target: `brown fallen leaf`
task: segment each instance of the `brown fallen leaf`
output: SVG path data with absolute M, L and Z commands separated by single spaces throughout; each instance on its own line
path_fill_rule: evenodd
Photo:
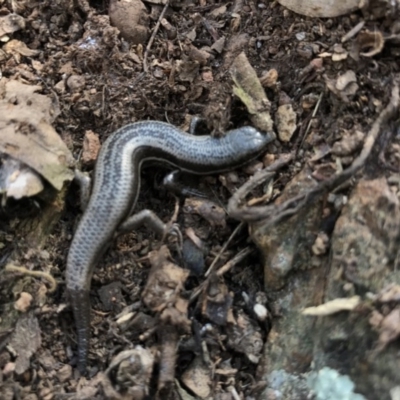
M 21 57 L 21 56 L 30 57 L 32 57 L 39 54 L 40 52 L 41 51 L 29 49 L 25 43 L 14 39 L 5 44 L 2 49 L 7 53 L 13 55 L 14 59 L 16 59 L 19 64 Z
M 360 55 L 364 57 L 372 57 L 380 53 L 383 49 L 385 42 L 383 35 L 380 31 L 367 31 L 360 33 L 357 38 L 358 43 L 360 47 L 360 49 L 365 51 L 360 51 Z
M 51 124 L 59 113 L 58 108 L 49 97 L 35 93 L 42 87 L 25 85 L 17 81 L 3 79 L 0 86 L 0 92 L 1 96 L 0 105 L 0 153 L 4 153 L 16 160 L 20 161 L 31 168 L 45 179 L 57 190 L 61 190 L 65 181 L 73 180 L 74 174 L 70 168 L 74 166 L 75 162 L 71 153 L 54 129 Z
M 4 35 L 8 35 L 14 32 L 25 28 L 25 22 L 24 18 L 17 14 L 12 13 L 5 16 L 1 16 L 0 19 L 0 38 L 4 36 Z
M 150 252 L 149 257 L 152 268 L 151 268 L 147 282 L 142 294 L 142 298 L 145 305 L 153 312 L 159 312 L 170 306 L 174 305 L 178 300 L 185 281 L 189 275 L 190 272 L 177 266 L 168 260 L 169 252 L 166 246 L 162 246 L 157 252 L 157 250 Z
M 273 122 L 270 113 L 270 109 L 271 105 L 269 100 L 266 95 L 261 83 L 255 71 L 251 65 L 244 52 L 241 52 L 234 60 L 230 69 L 231 76 L 234 82 L 233 92 L 245 105 L 250 115 L 251 120 L 254 126 L 264 132 L 266 132 L 270 135 L 271 140 L 275 139 L 275 135 L 273 131 Z
M 140 346 L 136 346 L 134 349 L 122 351 L 113 358 L 105 374 L 108 380 L 107 384 L 103 386 L 109 396 L 106 398 L 116 398 L 110 396 L 114 395 L 113 382 L 123 397 L 116 397 L 123 399 L 135 399 L 140 400 L 146 397 L 149 391 L 149 384 L 152 374 L 154 362 L 154 356 L 150 351 Z M 123 396 L 128 394 L 128 397 Z
M 182 381 L 188 389 L 189 388 L 196 396 L 202 398 L 207 398 L 211 393 L 211 372 L 209 367 L 203 360 L 201 356 L 197 356 L 182 375 Z
M 353 96 L 357 92 L 359 87 L 357 83 L 357 79 L 354 71 L 348 70 L 343 74 L 339 76 L 336 80 L 328 78 L 325 74 L 324 77 L 328 89 L 338 97 L 344 102 L 349 102 L 349 97 Z

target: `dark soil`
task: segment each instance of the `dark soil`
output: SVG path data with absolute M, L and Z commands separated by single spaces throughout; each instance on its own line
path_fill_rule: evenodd
M 166 121 L 187 131 L 192 116 L 201 116 L 206 120 L 199 127 L 201 133 L 219 134 L 232 128 L 251 124 L 247 109 L 233 94 L 229 69 L 235 57 L 243 51 L 260 78 L 274 68 L 278 78 L 271 84 L 264 83 L 273 118 L 279 106 L 290 103 L 296 113 L 297 127 L 289 143 L 277 140 L 269 145 L 266 155 L 246 169 L 220 177 L 189 179 L 189 183 L 204 192 L 217 207 L 224 207 L 233 191 L 249 178 L 257 168 L 285 153 L 296 152 L 296 157 L 275 181 L 273 199 L 297 173 L 312 164 L 314 175 L 321 181 L 341 164 L 343 168 L 350 164 L 377 116 L 389 101 L 394 80 L 400 69 L 399 25 L 395 11 L 385 1 L 373 8 L 330 19 L 309 18 L 294 13 L 273 2 L 210 3 L 185 1 L 169 5 L 164 17 L 171 25 L 160 27 L 147 54 L 145 48 L 164 6 L 145 3 L 149 16 L 138 20 L 146 27 L 142 42 L 122 38 L 119 30 L 110 24 L 108 1 L 59 0 L 36 2 L 2 3 L 0 16 L 15 12 L 25 19 L 26 27 L 10 35 L 38 53 L 33 56 L 8 54 L 0 62 L 2 78 L 41 86 L 41 92 L 59 104 L 60 114 L 52 124 L 77 160 L 81 160 L 85 131 L 94 131 L 102 142 L 116 129 L 130 122 L 145 120 Z M 141 344 L 158 360 L 149 385 L 149 398 L 179 399 L 173 380 L 161 383 L 157 379 L 170 368 L 191 395 L 195 396 L 189 382 L 207 382 L 211 389 L 207 398 L 222 399 L 276 398 L 260 394 L 268 382 L 260 360 L 249 359 L 250 348 L 240 343 L 244 334 L 224 325 L 234 317 L 252 340 L 268 341 L 268 333 L 281 312 L 269 305 L 264 290 L 264 265 L 255 251 L 224 275 L 224 281 L 216 279 L 190 304 L 187 318 L 192 322 L 188 331 L 155 333 L 158 314 L 142 304 L 142 293 L 149 280 L 150 263 L 146 257 L 151 249 L 160 249 L 160 240 L 149 230 L 144 228 L 116 239 L 95 271 L 92 282 L 92 334 L 87 378 L 76 371 L 76 333 L 65 290 L 66 257 L 80 214 L 78 186 L 73 182 L 63 193 L 59 211 L 43 241 L 37 244 L 29 234 L 35 229 L 25 221 L 17 202 L 9 201 L 3 209 L 0 237 L 1 263 L 5 265 L 9 261 L 51 274 L 58 283 L 55 293 L 47 292 L 45 279 L 6 274 L 0 275 L 1 293 L 0 399 L 62 399 L 145 398 L 128 391 L 130 387 L 110 365 L 112 359 L 120 352 Z M 237 225 L 237 221 L 226 217 L 222 208 L 221 221 L 215 216 L 201 218 L 181 199 L 178 220 L 182 232 L 191 227 L 207 249 L 198 255 L 198 248 L 186 243 L 185 257 L 194 269 L 182 288 L 181 299 L 188 300 L 204 281 L 203 275 Z M 399 169 L 398 123 L 392 121 L 385 129 L 366 169 L 356 179 L 397 176 Z M 165 221 L 172 219 L 176 199 L 159 186 L 165 172 L 153 166 L 145 171 L 137 209 L 149 208 Z M 385 46 L 372 57 L 361 55 L 374 47 L 363 44 L 357 34 L 342 44 L 342 37 L 363 20 L 362 32 L 370 31 L 385 36 Z M 32 344 L 11 337 L 22 317 L 36 344 L 26 356 L 30 361 L 20 374 L 14 371 L 17 354 Z M 220 267 L 250 244 L 245 228 L 240 230 L 219 260 Z M 210 364 L 197 370 L 214 370 L 210 377 L 188 378 L 185 374 L 193 365 L 206 342 Z M 349 143 L 357 130 L 364 133 L 358 143 L 340 158 L 329 153 L 336 142 Z M 23 291 L 33 295 L 29 313 L 16 314 L 13 306 Z M 125 331 L 117 321 L 128 308 L 142 318 Z M 357 87 L 340 86 L 336 80 L 350 70 L 355 73 Z M 294 365 L 286 371 L 294 374 L 308 372 L 312 359 L 302 360 L 298 371 Z M 264 304 L 269 311 L 267 320 L 258 320 L 253 304 Z M 158 365 L 159 357 L 178 342 L 178 354 Z M 45 202 L 38 208 L 27 201 L 22 210 L 35 209 L 34 218 L 40 218 Z M 93 170 L 93 161 L 78 162 L 79 168 L 89 172 Z M 372 391 L 364 394 L 368 399 L 389 398 Z M 170 247 L 174 261 L 183 266 L 173 243 Z M 221 297 L 213 304 L 210 293 L 214 290 Z M 392 182 L 391 186 L 397 197 L 399 181 Z M 355 181 L 340 192 L 347 196 Z M 323 167 L 309 162 L 316 155 Z M 206 325 L 211 334 L 202 339 Z M 329 207 L 323 203 L 321 216 Z M 332 218 L 336 219 L 341 210 L 336 210 Z

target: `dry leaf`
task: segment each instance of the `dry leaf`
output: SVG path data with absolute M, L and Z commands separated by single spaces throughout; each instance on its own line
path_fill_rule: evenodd
M 21 29 L 25 29 L 25 22 L 24 18 L 19 15 L 15 14 L 8 14 L 8 15 L 0 17 L 0 37 L 10 34 Z
M 116 397 L 119 398 L 127 398 L 140 400 L 147 397 L 149 390 L 149 384 L 152 374 L 154 363 L 154 356 L 150 351 L 138 345 L 134 349 L 122 351 L 113 358 L 105 374 L 105 379 L 102 383 L 107 395 L 107 398 L 111 398 L 115 399 L 114 395 L 113 382 L 118 388 L 118 392 L 125 392 L 129 397 Z
M 0 151 L 30 167 L 49 182 L 52 186 L 59 190 L 63 187 L 65 181 L 73 180 L 74 174 L 70 167 L 74 166 L 75 162 L 71 153 L 59 136 L 50 124 L 59 113 L 58 107 L 53 104 L 49 97 L 35 93 L 41 86 L 29 86 L 16 81 L 4 81 L 0 89 L 3 94 L 0 104 Z
M 201 356 L 197 356 L 192 362 L 186 371 L 182 375 L 182 381 L 188 389 L 189 388 L 196 396 L 202 398 L 207 398 L 211 393 L 211 372 L 209 368 L 203 361 Z
M 325 81 L 329 90 L 331 90 L 334 94 L 340 98 L 345 102 L 349 102 L 349 96 L 353 96 L 357 92 L 358 88 L 357 80 L 354 71 L 348 70 L 343 74 L 339 76 L 336 80 L 328 78 L 327 76 L 324 76 Z
M 372 57 L 380 53 L 383 49 L 385 41 L 381 32 L 377 31 L 367 31 L 359 33 L 357 40 L 361 50 L 365 50 L 359 54 L 365 57 Z
M 159 312 L 170 306 L 173 306 L 177 301 L 183 288 L 184 283 L 189 275 L 190 271 L 183 269 L 168 261 L 169 256 L 169 252 L 166 246 L 162 246 L 159 250 L 156 250 L 149 253 L 149 257 L 152 268 L 151 268 L 147 282 L 142 294 L 142 298 L 145 305 L 154 312 Z
M 13 54 L 15 58 L 16 53 L 21 56 L 30 57 L 37 55 L 41 52 L 37 50 L 35 50 L 29 49 L 25 43 L 18 40 L 11 40 L 3 46 L 3 50 L 7 53 L 9 54 Z

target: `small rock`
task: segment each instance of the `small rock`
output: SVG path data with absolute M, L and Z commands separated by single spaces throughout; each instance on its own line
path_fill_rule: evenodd
M 296 129 L 296 114 L 293 109 L 291 104 L 286 104 L 280 106 L 277 111 L 276 116 L 276 121 L 279 139 L 284 142 L 289 142 L 291 139 Z
M 15 370 L 15 363 L 13 362 L 8 362 L 4 367 L 2 373 L 3 371 L 3 375 L 6 376 L 11 375 Z
M 266 153 L 263 159 L 264 168 L 265 167 L 269 167 L 267 166 L 272 165 L 276 158 L 275 154 Z
M 317 237 L 312 247 L 312 251 L 314 255 L 320 256 L 321 255 L 326 254 L 328 247 L 329 242 L 329 238 L 326 233 L 322 232 L 320 232 Z
M 266 307 L 264 305 L 260 304 L 255 304 L 253 310 L 257 317 L 260 321 L 265 321 L 268 315 L 268 311 Z
M 83 76 L 79 75 L 72 75 L 67 79 L 66 83 L 71 92 L 77 92 L 81 90 L 85 85 L 85 79 Z
M 149 36 L 149 31 L 148 27 L 149 23 L 149 18 L 147 10 L 143 3 L 139 0 L 111 0 L 109 7 L 109 15 L 111 23 L 114 26 L 119 30 L 123 38 L 133 44 L 144 44 L 147 40 Z
M 14 306 L 15 309 L 22 312 L 26 312 L 29 308 L 31 306 L 32 300 L 33 298 L 31 294 L 26 292 L 21 292 L 20 297 L 15 303 Z
M 261 162 L 254 162 L 250 164 L 243 170 L 248 174 L 251 175 L 253 175 L 258 171 L 262 169 L 263 169 L 263 163 Z
M 85 132 L 85 134 L 83 144 L 82 160 L 83 164 L 88 165 L 89 165 L 93 164 L 96 159 L 101 146 L 99 138 L 97 134 L 90 130 L 89 130 Z

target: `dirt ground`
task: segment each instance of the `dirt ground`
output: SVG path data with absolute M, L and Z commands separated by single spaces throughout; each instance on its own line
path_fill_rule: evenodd
M 274 1 L 220 3 L 186 0 L 165 5 L 159 2 L 62 0 L 37 2 L 0 0 L 0 123 L 1 185 L 7 174 L 29 176 L 21 198 L 4 189 L 0 214 L 0 305 L 0 399 L 238 399 L 400 399 L 400 270 L 398 266 L 398 245 L 400 241 L 400 138 L 399 131 L 400 3 L 386 0 L 365 2 L 363 9 L 335 18 L 312 18 L 296 14 Z M 151 208 L 163 221 L 171 220 L 176 209 L 184 245 L 167 239 L 169 249 L 146 227 L 116 238 L 94 272 L 91 289 L 92 327 L 87 375 L 83 377 L 76 369 L 76 331 L 65 288 L 65 269 L 69 246 L 81 214 L 78 184 L 72 181 L 74 167 L 91 173 L 100 144 L 116 129 L 130 122 L 145 120 L 166 121 L 187 131 L 192 117 L 200 116 L 199 133 L 218 135 L 230 129 L 255 124 L 254 113 L 271 115 L 277 137 L 266 149 L 265 154 L 245 168 L 222 175 L 198 178 L 184 177 L 185 182 L 206 194 L 207 198 L 185 197 L 178 202 L 161 185 L 165 170 L 153 166 L 144 171 L 137 209 Z M 255 71 L 268 99 L 254 111 L 233 89 L 233 66 L 241 55 Z M 251 199 L 246 205 L 233 194 L 253 176 L 263 182 L 256 188 L 250 187 Z M 275 171 L 262 181 L 263 168 Z

